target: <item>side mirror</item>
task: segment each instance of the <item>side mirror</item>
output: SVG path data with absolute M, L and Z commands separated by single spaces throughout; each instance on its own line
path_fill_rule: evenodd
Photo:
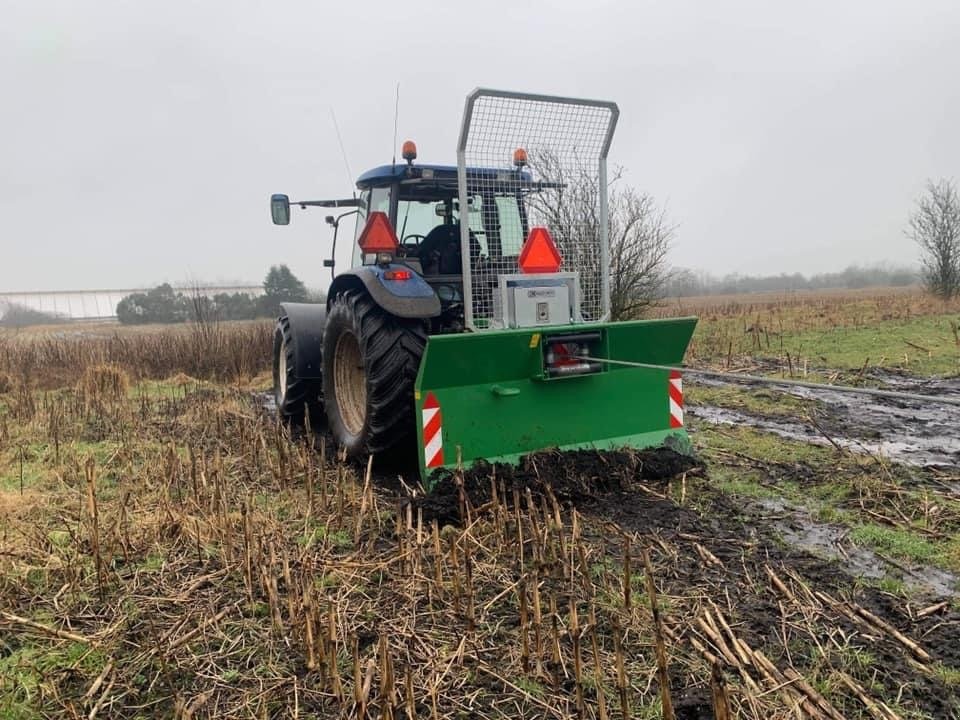
M 290 208 L 289 197 L 284 194 L 273 194 L 270 200 L 270 204 L 272 220 L 275 225 L 288 225 L 290 222 Z

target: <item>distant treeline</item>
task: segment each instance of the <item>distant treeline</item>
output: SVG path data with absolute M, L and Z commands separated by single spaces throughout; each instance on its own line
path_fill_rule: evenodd
M 918 270 L 910 268 L 870 267 L 851 266 L 840 272 L 818 274 L 807 277 L 799 273 L 762 276 L 753 276 L 734 274 L 718 277 L 705 272 L 697 272 L 687 269 L 678 269 L 672 275 L 665 288 L 665 295 L 672 297 L 679 297 L 791 291 L 800 290 L 853 289 L 869 287 L 902 287 L 920 283 L 921 279 Z
M 125 324 L 170 323 L 193 321 L 230 320 L 244 320 L 279 316 L 280 302 L 305 302 L 322 300 L 322 296 L 312 295 L 286 265 L 271 266 L 263 284 L 263 295 L 255 296 L 245 293 L 220 293 L 213 296 L 206 296 L 189 290 L 176 290 L 168 284 L 163 284 L 146 292 L 132 294 L 123 298 L 117 305 L 117 319 Z
M 54 313 L 41 311 L 16 303 L 0 304 L 0 327 L 17 328 L 29 326 L 61 323 L 69 321 L 68 317 Z

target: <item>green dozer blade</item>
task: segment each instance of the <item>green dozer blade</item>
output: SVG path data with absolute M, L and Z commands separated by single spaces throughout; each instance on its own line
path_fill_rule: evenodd
M 696 317 L 456 334 L 430 337 L 423 355 L 415 387 L 421 477 L 429 490 L 434 471 L 457 466 L 458 458 L 467 468 L 476 460 L 515 462 L 525 453 L 548 448 L 645 448 L 666 445 L 689 452 L 689 441 L 682 424 L 682 395 L 679 376 L 668 371 L 600 363 L 582 363 L 585 375 L 556 366 L 553 351 L 568 338 L 577 342 L 582 353 L 592 358 L 675 366 L 681 363 L 696 324 Z

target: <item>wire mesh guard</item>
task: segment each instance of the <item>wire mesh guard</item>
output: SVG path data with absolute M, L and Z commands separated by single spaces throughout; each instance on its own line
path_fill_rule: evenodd
M 547 226 L 562 256 L 561 270 L 580 274 L 580 314 L 585 321 L 604 319 L 609 306 L 606 224 L 606 158 L 618 114 L 616 104 L 609 103 L 477 89 L 468 98 L 458 147 L 461 217 L 464 204 L 469 222 L 462 229 L 467 327 L 477 329 L 501 326 L 501 319 L 493 315 L 499 275 L 519 273 L 518 258 L 530 227 Z

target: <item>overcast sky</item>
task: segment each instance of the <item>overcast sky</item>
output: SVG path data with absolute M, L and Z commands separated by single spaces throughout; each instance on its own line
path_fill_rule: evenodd
M 392 157 L 394 89 L 400 82 L 400 139 L 414 138 L 424 162 L 452 162 L 464 97 L 475 85 L 610 99 L 622 108 L 610 162 L 626 167 L 628 182 L 664 202 L 679 228 L 671 263 L 717 273 L 817 272 L 841 269 L 850 263 L 914 263 L 916 252 L 902 234 L 906 216 L 927 178 L 960 177 L 960 2 L 946 1 L 688 2 L 378 1 L 338 2 L 0 0 L 0 75 L 3 91 L 0 115 L 0 290 L 130 287 L 189 280 L 259 282 L 271 263 L 286 262 L 310 287 L 325 287 L 329 273 L 321 266 L 331 239 L 320 210 L 296 214 L 289 228 L 270 225 L 267 197 L 274 191 L 300 198 L 349 196 L 352 188 L 330 117 L 335 109 L 353 176 Z

